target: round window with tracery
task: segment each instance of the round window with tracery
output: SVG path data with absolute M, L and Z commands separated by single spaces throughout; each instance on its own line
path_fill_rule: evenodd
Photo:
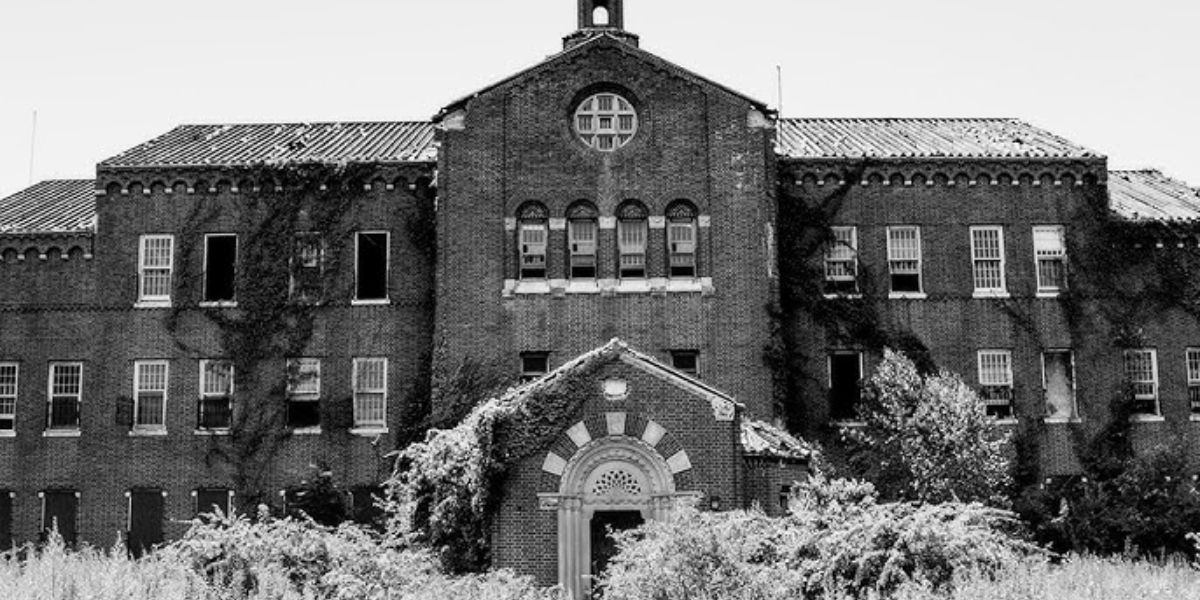
M 635 135 L 638 125 L 637 114 L 633 107 L 624 97 L 611 93 L 600 93 L 589 97 L 582 102 L 575 112 L 575 128 L 582 141 L 591 148 L 602 151 L 613 151 L 627 144 Z

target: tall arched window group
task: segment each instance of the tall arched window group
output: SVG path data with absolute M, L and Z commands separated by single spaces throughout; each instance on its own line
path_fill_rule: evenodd
M 694 204 L 685 200 L 677 200 L 669 204 L 662 218 L 653 219 L 646 205 L 638 200 L 627 200 L 617 207 L 610 223 L 615 221 L 615 276 L 620 279 L 644 279 L 657 270 L 647 267 L 652 255 L 665 257 L 664 274 L 671 278 L 697 278 L 698 222 L 699 213 Z M 587 201 L 579 201 L 570 205 L 565 212 L 565 277 L 574 280 L 596 279 L 601 276 L 602 217 L 595 205 Z M 548 257 L 553 251 L 551 239 L 551 219 L 547 207 L 539 202 L 527 202 L 519 206 L 516 217 L 519 280 L 536 280 L 554 278 L 548 268 Z M 652 220 L 658 220 L 656 228 L 665 228 L 665 248 L 662 255 L 650 249 Z

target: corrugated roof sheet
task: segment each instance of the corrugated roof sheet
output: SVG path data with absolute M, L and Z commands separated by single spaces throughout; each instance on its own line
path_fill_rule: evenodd
M 985 118 L 803 118 L 799 119 L 780 119 L 778 135 L 779 151 L 782 157 L 799 159 L 872 157 L 877 158 L 1086 158 L 1100 155 L 1058 136 L 1016 119 Z
M 1136 221 L 1158 220 L 1162 221 L 1195 220 L 1200 219 L 1200 190 L 1189 187 L 1186 183 L 1167 176 L 1156 170 L 1138 170 L 1134 171 L 1113 171 L 1109 173 L 1108 186 L 1110 197 L 1110 208 L 1121 217 Z
M 178 167 L 229 166 L 309 162 L 328 163 L 351 162 L 374 162 L 395 163 L 435 161 L 437 153 L 434 138 L 434 126 L 428 122 L 346 122 L 330 123 L 182 125 L 150 141 L 125 151 L 102 162 L 100 167 Z
M 90 180 L 52 180 L 41 182 L 0 200 L 0 234 L 59 233 L 69 233 L 93 231 L 95 226 L 95 181 Z
M 803 460 L 809 459 L 815 451 L 811 445 L 795 437 L 783 429 L 760 420 L 744 419 L 741 425 L 741 442 L 746 455 Z

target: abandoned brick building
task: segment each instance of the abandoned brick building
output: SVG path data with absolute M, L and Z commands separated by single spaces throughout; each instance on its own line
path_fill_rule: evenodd
M 34 539 L 54 520 L 67 538 L 108 545 L 121 532 L 135 546 L 177 536 L 197 511 L 252 502 L 282 503 L 311 462 L 327 467 L 361 509 L 392 467 L 387 454 L 426 413 L 431 381 L 468 361 L 503 365 L 534 388 L 547 378 L 589 363 L 595 391 L 556 442 L 511 473 L 495 530 L 495 561 L 580 593 L 604 550 L 594 527 L 660 517 L 682 500 L 715 509 L 759 504 L 778 511 L 781 489 L 804 472 L 807 448 L 772 422 L 815 440 L 854 420 L 860 383 L 887 344 L 902 347 L 976 385 L 993 415 L 1009 424 L 1037 423 L 1046 474 L 1078 469 L 1069 431 L 1103 422 L 1115 392 L 1134 394 L 1136 431 L 1144 440 L 1193 436 L 1200 425 L 1200 328 L 1187 298 L 1200 209 L 1198 191 L 1156 172 L 1109 172 L 1105 157 L 1016 119 L 784 119 L 757 101 L 640 49 L 637 36 L 623 29 L 622 0 L 579 0 L 579 26 L 557 55 L 440 110 L 429 122 L 184 125 L 99 163 L 93 180 L 46 181 L 0 201 L 0 543 Z

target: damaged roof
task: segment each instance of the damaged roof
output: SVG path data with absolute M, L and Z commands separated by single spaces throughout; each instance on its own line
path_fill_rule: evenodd
M 780 119 L 778 123 L 778 152 L 784 159 L 888 158 L 1099 158 L 1099 154 L 1018 119 L 1004 118 L 801 118 L 797 119 Z
M 1111 210 L 1119 216 L 1132 221 L 1194 221 L 1200 218 L 1200 190 L 1190 187 L 1184 182 L 1167 176 L 1156 170 L 1110 171 L 1108 182 Z
M 434 137 L 434 126 L 428 122 L 331 122 L 327 123 L 296 123 L 181 125 L 154 139 L 125 151 L 100 163 L 100 168 L 245 166 L 288 163 L 344 163 L 348 162 L 393 163 L 432 162 L 437 160 L 437 148 Z
M 816 449 L 810 444 L 797 438 L 781 428 L 763 421 L 744 419 L 741 425 L 741 441 L 745 455 L 750 456 L 796 460 L 807 460 L 812 457 Z
M 43 181 L 0 200 L 0 234 L 80 233 L 94 231 L 96 215 L 94 181 L 90 179 L 72 179 Z

